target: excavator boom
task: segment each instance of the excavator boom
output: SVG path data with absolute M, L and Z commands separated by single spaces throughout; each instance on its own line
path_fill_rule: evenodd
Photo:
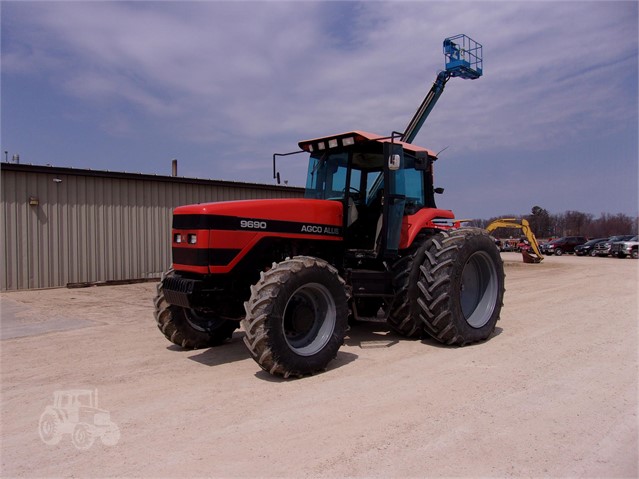
M 529 223 L 526 219 L 522 219 L 519 221 L 515 218 L 504 218 L 493 221 L 486 227 L 486 231 L 489 233 L 499 228 L 510 228 L 521 229 L 528 241 L 534 253 L 534 255 L 528 252 L 521 251 L 524 258 L 524 262 L 535 263 L 541 262 L 544 258 L 540 250 L 538 243 Z

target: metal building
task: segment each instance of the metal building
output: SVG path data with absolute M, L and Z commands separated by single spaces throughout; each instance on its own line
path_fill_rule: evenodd
M 304 191 L 299 188 L 176 177 L 0 163 L 2 202 L 0 212 L 2 229 L 0 263 L 0 290 L 8 290 L 59 287 L 72 283 L 86 283 L 159 277 L 170 265 L 170 245 L 171 215 L 174 207 L 186 204 L 243 199 L 301 197 Z

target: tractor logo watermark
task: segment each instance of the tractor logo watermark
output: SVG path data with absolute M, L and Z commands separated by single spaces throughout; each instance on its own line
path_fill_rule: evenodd
M 47 405 L 39 420 L 39 436 L 46 445 L 58 445 L 65 434 L 70 434 L 72 444 L 79 450 L 88 450 L 98 437 L 105 446 L 114 446 L 120 441 L 120 431 L 116 423 L 112 421 L 109 412 L 98 408 L 98 394 L 97 390 L 74 390 L 54 391 L 53 405 Z

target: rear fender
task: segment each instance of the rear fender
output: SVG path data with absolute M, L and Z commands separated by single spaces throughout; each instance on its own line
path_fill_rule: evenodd
M 405 249 L 411 246 L 419 233 L 424 229 L 437 230 L 445 230 L 453 228 L 454 213 L 450 210 L 439 209 L 435 208 L 423 208 L 414 214 L 405 216 L 402 223 L 402 230 L 399 248 Z

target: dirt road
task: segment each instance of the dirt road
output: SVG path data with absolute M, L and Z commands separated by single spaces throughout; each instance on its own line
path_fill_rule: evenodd
M 549 257 L 540 265 L 527 265 L 515 254 L 504 254 L 507 273 L 505 304 L 495 336 L 485 343 L 463 348 L 442 347 L 431 341 L 406 341 L 388 332 L 384 324 L 368 323 L 356 326 L 326 373 L 298 380 L 280 380 L 262 372 L 243 346 L 241 330 L 223 347 L 197 351 L 182 351 L 168 343 L 155 326 L 152 315 L 153 284 L 2 293 L 1 392 L 2 477 L 160 477 L 344 477 L 536 476 L 638 477 L 637 406 L 638 260 L 605 258 Z M 75 447 L 66 433 L 57 445 L 45 445 L 39 434 L 39 419 L 57 391 L 98 389 L 100 408 L 107 410 L 121 432 L 116 446 L 103 445 L 99 439 L 84 451 Z

